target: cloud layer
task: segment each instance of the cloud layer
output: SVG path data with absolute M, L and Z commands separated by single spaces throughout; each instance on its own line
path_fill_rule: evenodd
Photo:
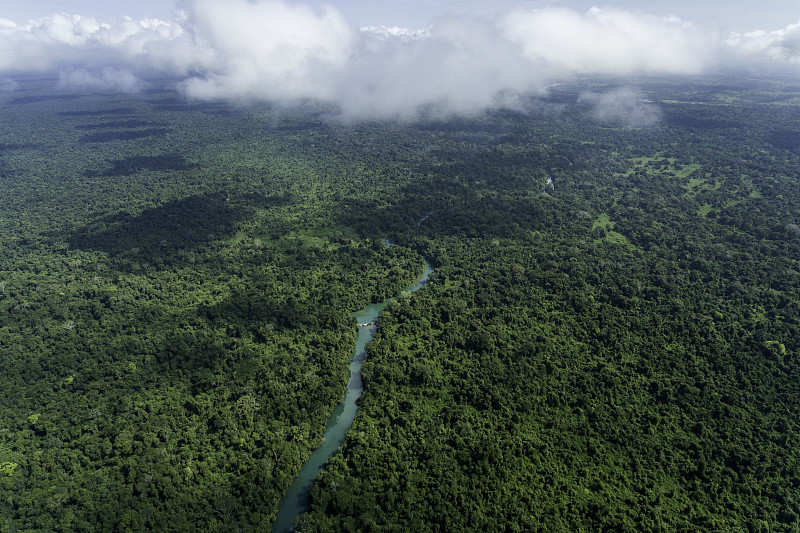
M 734 33 L 727 38 L 726 45 L 733 51 L 742 57 L 758 60 L 785 62 L 800 64 L 800 21 L 780 29 L 771 32 L 757 31 L 746 33 Z
M 58 84 L 60 88 L 68 90 L 115 93 L 137 93 L 145 87 L 145 83 L 128 70 L 107 67 L 98 72 L 94 72 L 83 69 L 75 69 L 61 72 Z
M 592 92 L 583 94 L 579 99 L 578 105 L 589 105 L 592 114 L 596 119 L 602 122 L 622 124 L 629 127 L 646 127 L 651 126 L 659 122 L 662 116 L 661 109 L 644 98 L 641 92 L 632 88 L 622 87 L 601 94 Z
M 571 73 L 599 73 L 620 74 L 643 73 L 700 73 L 714 50 L 714 39 L 695 30 L 692 26 L 673 17 L 665 18 L 637 15 L 622 11 L 593 8 L 584 14 L 564 9 L 516 11 L 507 16 L 503 24 L 508 36 L 522 45 L 525 56 L 531 59 L 539 59 L 556 68 Z
M 316 11 L 305 5 L 296 6 L 276 1 L 248 2 L 244 0 L 196 0 L 189 7 L 187 21 L 193 29 L 197 47 L 208 48 L 208 59 L 203 66 L 208 74 L 188 80 L 186 87 L 190 95 L 200 97 L 253 97 L 275 99 L 308 98 L 332 98 L 334 88 L 330 79 L 346 68 L 358 39 L 358 33 L 337 10 L 331 7 Z
M 197 98 L 263 99 L 290 103 L 311 99 L 336 102 L 348 117 L 412 116 L 422 108 L 468 113 L 496 104 L 503 95 L 540 90 L 552 80 L 579 74 L 699 73 L 726 60 L 800 63 L 800 22 L 772 32 L 756 32 L 723 36 L 672 17 L 641 15 L 619 10 L 594 8 L 584 13 L 560 8 L 518 9 L 492 20 L 446 18 L 423 30 L 411 31 L 396 27 L 358 28 L 333 7 L 314 8 L 278 0 L 188 0 L 172 21 L 127 19 L 115 24 L 102 23 L 91 17 L 57 14 L 21 25 L 0 18 L 0 73 L 10 74 L 33 71 L 61 71 L 61 86 L 99 91 L 135 91 L 142 87 L 140 79 L 153 74 L 178 76 L 187 95 Z

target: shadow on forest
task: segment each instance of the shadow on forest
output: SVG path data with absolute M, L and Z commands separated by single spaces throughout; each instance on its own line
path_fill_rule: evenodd
M 134 156 L 119 160 L 114 161 L 109 169 L 99 173 L 101 177 L 122 176 L 129 176 L 143 170 L 164 172 L 189 170 L 197 167 L 197 164 L 187 161 L 183 156 L 172 154 L 152 156 Z
M 81 110 L 65 111 L 57 113 L 61 116 L 80 117 L 99 117 L 110 116 L 131 115 L 136 113 L 135 109 L 131 108 L 110 108 L 112 109 L 98 110 Z
M 0 143 L 0 154 L 7 151 L 32 148 L 36 145 L 31 144 L 7 143 Z
M 723 110 L 716 106 L 712 110 L 698 109 L 674 104 L 663 106 L 665 117 L 665 122 L 670 125 L 686 128 L 702 130 L 710 130 L 715 129 L 720 130 L 742 128 L 743 126 L 736 116 L 729 110 Z
M 122 261 L 121 266 L 125 270 L 124 260 L 137 263 L 145 262 L 159 266 L 189 261 L 192 252 L 216 239 L 229 237 L 235 233 L 240 222 L 253 215 L 255 209 L 284 204 L 287 200 L 282 197 L 267 197 L 253 194 L 249 195 L 227 196 L 222 193 L 209 193 L 168 202 L 158 207 L 147 209 L 135 216 L 122 212 L 102 218 L 67 235 L 65 240 L 73 248 L 105 252 Z
M 156 127 L 161 125 L 155 122 L 134 119 L 130 119 L 126 120 L 114 120 L 97 124 L 76 125 L 76 130 L 91 131 L 100 131 L 108 129 L 140 128 L 145 127 Z
M 270 296 L 269 291 L 255 290 L 249 289 L 238 289 L 222 301 L 212 305 L 201 305 L 198 310 L 198 315 L 207 320 L 218 325 L 226 324 L 235 330 L 238 337 L 244 331 L 250 330 L 259 342 L 264 342 L 269 332 L 308 326 L 319 326 L 323 324 L 325 328 L 336 328 L 336 313 L 321 310 L 320 303 L 312 299 L 304 301 L 291 297 L 285 300 Z
M 789 150 L 797 150 L 800 146 L 800 131 L 794 130 L 775 130 L 768 135 L 768 142 L 774 147 Z
M 165 137 L 172 129 L 159 127 L 140 130 L 121 130 L 101 131 L 96 133 L 84 135 L 81 139 L 80 143 L 89 143 L 112 142 L 118 140 L 125 141 L 153 137 Z
M 12 105 L 21 105 L 25 104 L 38 103 L 55 100 L 65 101 L 74 100 L 81 98 L 81 95 L 37 95 L 35 96 L 26 96 L 9 99 L 8 103 Z
M 426 191 L 410 186 L 399 195 L 403 200 L 391 206 L 382 205 L 370 200 L 348 200 L 347 208 L 334 211 L 332 217 L 335 223 L 352 228 L 361 235 L 384 234 L 392 241 L 401 243 L 419 236 L 449 236 L 473 238 L 508 238 L 530 230 L 546 230 L 554 224 L 574 224 L 566 212 L 544 195 L 535 199 L 477 197 L 473 194 L 454 188 L 448 199 L 445 194 L 439 202 L 432 202 Z
M 226 115 L 232 113 L 232 107 L 228 104 L 220 102 L 195 102 L 177 97 L 169 97 L 150 101 L 156 111 L 191 112 L 202 112 L 207 114 Z

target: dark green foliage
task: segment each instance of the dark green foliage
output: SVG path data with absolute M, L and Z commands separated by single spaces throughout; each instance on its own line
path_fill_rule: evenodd
M 314 488 L 312 510 L 302 521 L 310 531 L 793 531 L 800 525 L 798 421 L 800 312 L 798 159 L 784 152 L 770 150 L 761 140 L 795 110 L 722 108 L 700 112 L 690 125 L 666 123 L 651 130 L 593 130 L 583 121 L 582 131 L 573 130 L 570 115 L 551 132 L 549 152 L 567 154 L 573 165 L 559 170 L 533 146 L 502 146 L 504 157 L 523 153 L 554 176 L 554 190 L 539 194 L 542 177 L 527 185 L 513 177 L 525 164 L 511 165 L 478 143 L 436 170 L 446 184 L 437 193 L 455 196 L 422 225 L 423 239 L 405 233 L 438 267 L 428 289 L 388 307 L 364 367 L 362 406 L 341 453 L 332 460 Z M 732 114 L 748 117 L 747 129 L 725 139 L 716 135 L 721 125 L 702 122 Z M 695 108 L 679 111 L 693 117 Z
M 306 161 L 290 144 L 248 114 L 229 112 L 228 122 L 198 125 L 199 115 L 152 113 L 147 98 L 72 98 L 74 109 L 65 109 L 61 100 L 30 98 L 4 109 L 1 162 L 4 206 L 0 221 L 0 351 L 3 355 L 3 394 L 0 398 L 0 460 L 4 495 L 0 509 L 4 528 L 46 531 L 265 530 L 276 511 L 277 503 L 303 461 L 321 440 L 327 417 L 343 395 L 355 334 L 351 311 L 395 294 L 422 270 L 422 258 L 405 246 L 385 247 L 379 236 L 343 225 L 325 190 L 329 172 L 345 186 L 369 174 L 336 168 L 335 160 Z M 95 131 L 107 142 L 88 146 L 78 132 Z M 140 129 L 164 122 L 175 125 L 168 142 L 160 130 Z M 89 119 L 122 115 L 109 123 L 110 133 Z
M 772 145 L 778 148 L 793 150 L 800 148 L 800 131 L 794 130 L 778 130 L 770 133 L 769 140 Z
M 158 122 L 151 122 L 133 119 L 129 119 L 127 120 L 113 120 L 96 124 L 85 124 L 76 126 L 76 130 L 89 131 L 93 131 L 109 129 L 121 129 L 123 128 L 128 129 L 153 126 L 158 126 Z
M 159 155 L 157 156 L 135 156 L 114 162 L 110 168 L 101 174 L 106 177 L 119 176 L 128 176 L 133 175 L 144 170 L 149 170 L 155 172 L 161 171 L 168 172 L 178 172 L 190 170 L 197 165 L 189 162 L 182 156 L 178 155 Z
M 166 136 L 171 131 L 167 128 L 145 128 L 141 129 L 114 129 L 107 131 L 99 131 L 95 133 L 85 135 L 81 138 L 81 142 L 86 143 L 94 143 L 118 141 L 127 141 L 145 138 Z
M 267 531 L 284 491 L 321 438 L 327 418 L 344 391 L 356 330 L 349 313 L 395 294 L 422 270 L 423 255 L 437 268 L 426 288 L 392 303 L 383 313 L 363 371 L 364 395 L 348 439 L 313 486 L 311 510 L 299 522 L 308 531 L 795 531 L 800 525 L 800 385 L 800 160 L 792 139 L 798 117 L 797 93 L 781 82 L 669 80 L 641 82 L 642 96 L 661 104 L 664 120 L 650 129 L 610 127 L 576 105 L 586 84 L 557 86 L 550 98 L 523 100 L 521 110 L 408 125 L 373 123 L 347 126 L 327 121 L 324 107 L 288 114 L 263 105 L 236 109 L 221 103 L 197 104 L 158 90 L 127 97 L 48 94 L 47 88 L 27 89 L 0 109 L 0 349 L 3 381 L 0 401 L 0 525 L 10 531 Z

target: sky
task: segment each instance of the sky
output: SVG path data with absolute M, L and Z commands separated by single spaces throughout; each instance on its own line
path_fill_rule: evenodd
M 796 0 L 770 0 L 758 2 L 751 0 L 717 0 L 711 3 L 694 0 L 669 0 L 656 2 L 651 0 L 617 0 L 611 3 L 588 0 L 522 1 L 498 0 L 332 0 L 327 2 L 312 1 L 307 4 L 317 6 L 327 3 L 342 11 L 348 19 L 359 25 L 395 25 L 413 28 L 423 27 L 438 17 L 456 14 L 487 17 L 517 7 L 541 8 L 546 7 L 562 7 L 584 12 L 594 6 L 621 9 L 633 12 L 675 16 L 684 20 L 695 21 L 731 31 L 746 32 L 758 30 L 771 31 L 800 20 L 800 3 Z M 3 0 L 0 10 L 0 17 L 22 23 L 31 18 L 41 18 L 57 13 L 65 13 L 92 16 L 100 20 L 109 21 L 130 17 L 135 19 L 150 18 L 169 20 L 178 8 L 177 3 L 163 0 L 32 0 Z
M 360 117 L 411 116 L 431 106 L 453 112 L 473 112 L 497 105 L 512 106 L 518 95 L 540 91 L 552 83 L 580 75 L 704 74 L 729 67 L 756 69 L 776 65 L 800 74 L 800 0 L 761 1 L 719 0 L 713 3 L 684 0 L 645 1 L 617 0 L 610 4 L 579 0 L 333 0 L 329 2 L 281 0 L 179 0 L 175 3 L 152 0 L 2 0 L 0 7 L 0 92 L 14 89 L 13 77 L 32 72 L 57 74 L 61 89 L 103 92 L 136 92 L 148 87 L 147 78 L 168 76 L 177 80 L 175 87 L 190 98 L 295 102 L 313 100 L 335 102 L 347 116 Z

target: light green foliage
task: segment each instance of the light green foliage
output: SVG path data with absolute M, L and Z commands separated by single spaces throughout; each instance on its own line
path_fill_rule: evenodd
M 604 212 L 599 214 L 597 218 L 594 222 L 591 228 L 593 230 L 597 228 L 608 229 L 613 229 L 614 225 L 607 213 Z
M 601 213 L 594 222 L 591 228 L 593 235 L 602 237 L 605 242 L 617 244 L 625 246 L 629 248 L 635 248 L 635 246 L 630 242 L 626 236 L 613 230 L 615 226 L 615 222 L 611 220 L 607 213 Z M 603 230 L 600 232 L 593 231 L 597 229 Z
M 7 462 L 0 462 L 0 476 L 5 476 L 12 477 L 16 469 L 19 465 L 17 463 Z
M 769 341 L 765 341 L 765 347 L 780 356 L 785 356 L 787 353 L 786 346 L 782 343 L 777 341 L 771 340 Z

